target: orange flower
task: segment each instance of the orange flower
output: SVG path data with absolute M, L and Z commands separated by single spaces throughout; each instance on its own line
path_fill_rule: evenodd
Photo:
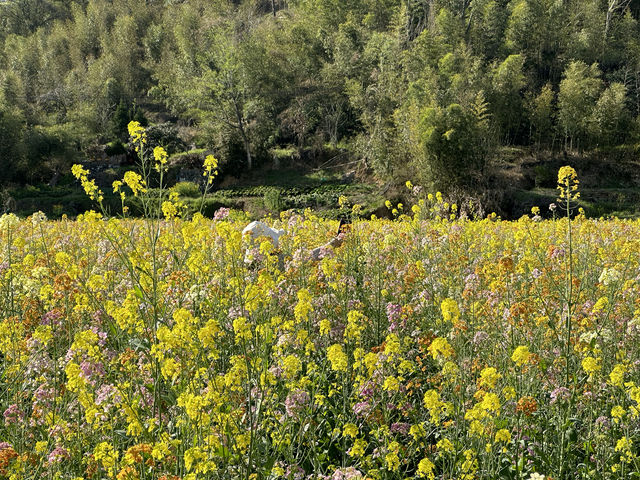
M 18 456 L 17 452 L 11 447 L 0 450 L 0 474 L 5 475 L 7 474 L 7 469 L 11 461 Z
M 134 467 L 130 466 L 127 466 L 122 468 L 115 478 L 118 480 L 138 480 L 139 476 L 137 472 Z
M 519 399 L 517 403 L 516 411 L 524 413 L 526 416 L 530 416 L 537 411 L 538 407 L 537 402 L 533 397 L 529 396 L 524 396 Z

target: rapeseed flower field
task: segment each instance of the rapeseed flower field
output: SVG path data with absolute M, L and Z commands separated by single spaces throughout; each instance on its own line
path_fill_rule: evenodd
M 579 193 L 576 171 L 564 166 L 559 175 L 559 202 L 554 220 L 540 220 L 539 210 L 513 223 L 495 218 L 469 221 L 439 195 L 417 198 L 413 208 L 398 206 L 396 220 L 356 220 L 338 248 L 325 251 L 319 261 L 311 260 L 308 251 L 330 240 L 338 222 L 319 219 L 312 212 L 284 214 L 270 224 L 286 230 L 277 252 L 268 240 L 254 243 L 240 234 L 246 222 L 228 216 L 181 218 L 180 200 L 173 194 L 147 200 L 161 203 L 164 218 L 111 218 L 89 211 L 75 220 L 47 221 L 41 213 L 23 220 L 8 214 L 0 218 L 0 479 L 131 480 L 272 479 L 491 479 L 638 478 L 640 463 L 640 222 L 566 217 Z M 131 173 L 113 188 L 144 196 L 148 182 L 144 175 Z M 74 172 L 98 204 L 102 195 L 87 171 L 78 166 Z M 146 171 L 162 175 L 164 154 L 156 149 L 149 157 Z M 141 157 L 145 161 L 145 131 L 133 125 Z M 212 156 L 204 167 L 208 186 L 217 167 Z

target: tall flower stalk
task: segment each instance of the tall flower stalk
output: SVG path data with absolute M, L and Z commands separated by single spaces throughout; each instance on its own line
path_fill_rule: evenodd
M 569 166 L 562 166 L 558 173 L 559 203 L 564 206 L 567 217 L 567 252 L 565 256 L 565 287 L 563 312 L 566 312 L 565 327 L 566 336 L 564 341 L 565 351 L 565 384 L 567 388 L 571 389 L 572 366 L 570 357 L 571 353 L 571 342 L 573 322 L 573 308 L 574 304 L 573 293 L 573 237 L 571 216 L 575 207 L 575 203 L 579 197 L 578 187 L 579 183 L 575 169 Z M 567 466 L 568 444 L 567 431 L 570 427 L 569 415 L 571 407 L 571 402 L 564 407 L 563 427 L 561 435 L 560 476 L 564 475 Z
M 566 316 L 565 325 L 566 329 L 565 348 L 566 371 L 565 380 L 567 385 L 569 385 L 571 369 L 570 366 L 570 354 L 572 327 L 573 305 L 573 237 L 571 216 L 575 207 L 575 203 L 578 199 L 580 195 L 578 188 L 579 183 L 575 169 L 569 166 L 562 166 L 558 173 L 558 184 L 559 196 L 558 201 L 564 205 L 567 216 L 567 241 L 568 251 L 566 256 L 565 289 L 565 298 Z
M 179 199 L 177 192 L 166 192 L 165 175 L 168 170 L 168 154 L 162 146 L 154 147 L 151 154 L 148 153 L 146 129 L 138 122 L 132 121 L 128 126 L 130 140 L 139 158 L 139 172 L 130 170 L 125 173 L 122 180 L 113 181 L 113 191 L 120 196 L 122 217 L 127 217 L 128 209 L 124 188 L 125 184 L 134 196 L 140 200 L 144 218 L 143 227 L 146 231 L 147 243 L 150 252 L 149 259 L 146 263 L 133 234 L 121 229 L 121 235 L 115 235 L 100 222 L 102 231 L 128 272 L 137 296 L 143 305 L 149 307 L 139 313 L 144 320 L 144 336 L 149 346 L 148 355 L 152 353 L 157 342 L 158 328 L 165 323 L 168 314 L 165 303 L 160 294 L 160 269 L 163 261 L 159 256 L 159 242 L 163 229 L 163 220 L 170 222 L 184 214 L 185 206 Z M 79 180 L 90 199 L 98 202 L 103 215 L 107 216 L 103 193 L 93 179 L 89 179 L 90 171 L 79 165 L 73 165 L 72 174 Z M 206 184 L 202 197 L 202 202 L 217 173 L 218 162 L 213 155 L 208 155 L 204 161 L 203 168 Z M 156 417 L 160 417 L 160 397 L 162 378 L 158 359 L 154 357 L 154 387 L 153 410 Z M 154 194 L 148 189 L 153 180 L 154 171 L 157 176 L 158 188 Z

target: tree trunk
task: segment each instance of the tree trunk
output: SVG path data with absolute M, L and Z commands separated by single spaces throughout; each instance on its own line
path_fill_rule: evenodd
M 464 23 L 465 15 L 466 17 L 466 12 L 471 2 L 471 0 L 463 0 L 461 7 L 460 16 L 461 19 Z
M 252 170 L 252 158 L 250 144 L 246 131 L 244 127 L 244 120 L 239 108 L 238 104 L 236 100 L 234 100 L 234 106 L 238 123 L 238 127 L 242 138 L 246 153 L 247 159 L 247 166 L 248 170 Z
M 431 13 L 431 0 L 406 0 L 406 7 L 407 13 L 405 21 L 405 28 L 407 41 L 412 41 L 428 26 L 430 13 Z
M 610 26 L 611 21 L 614 9 L 616 4 L 616 0 L 610 0 L 606 15 L 604 34 L 604 39 L 606 40 Z M 604 43 L 603 45 L 603 50 L 604 48 Z
M 244 141 L 246 152 L 247 160 L 248 170 L 251 170 L 252 168 L 252 158 L 250 150 L 250 146 L 247 139 L 245 138 L 244 137 Z
M 608 0 L 608 7 L 606 15 L 604 34 L 604 38 L 606 39 L 609 31 L 611 22 L 613 18 L 614 13 L 618 10 L 623 11 L 629 6 L 630 0 Z
M 275 0 L 273 0 L 271 1 L 272 7 L 272 12 L 274 17 L 276 17 L 276 4 Z

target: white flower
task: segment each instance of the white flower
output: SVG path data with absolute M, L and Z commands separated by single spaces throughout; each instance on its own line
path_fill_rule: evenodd
M 529 478 L 529 480 L 545 480 L 545 476 L 541 474 L 537 473 L 532 473 Z
M 620 272 L 614 268 L 604 268 L 599 278 L 599 282 L 606 286 L 611 284 L 620 280 L 621 276 Z
M 34 226 L 47 220 L 47 218 L 46 214 L 41 211 L 37 211 L 39 212 L 35 212 L 31 217 L 31 220 Z
M 579 341 L 583 343 L 590 344 L 592 340 L 596 339 L 598 335 L 596 331 L 589 331 L 591 332 L 586 332 L 580 335 Z
M 0 217 L 0 229 L 2 230 L 6 230 L 19 224 L 20 221 L 18 217 L 14 214 L 10 213 L 11 214 L 5 214 L 1 216 Z

